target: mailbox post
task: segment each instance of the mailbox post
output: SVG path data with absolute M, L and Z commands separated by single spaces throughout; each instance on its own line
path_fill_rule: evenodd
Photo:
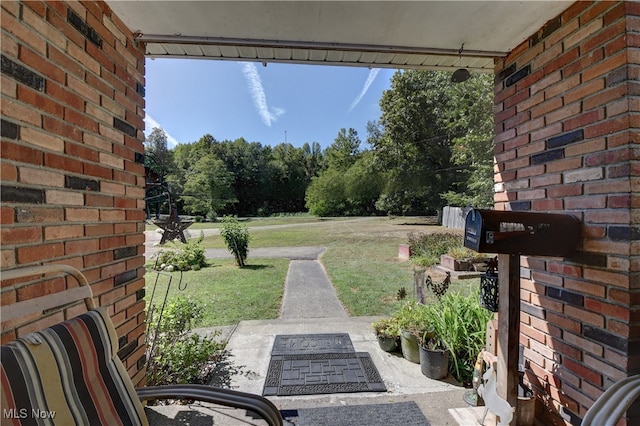
M 563 257 L 572 257 L 577 250 L 579 238 L 579 222 L 574 216 L 563 214 L 484 210 L 473 209 L 467 214 L 465 225 L 464 246 L 478 252 L 498 254 L 498 304 L 497 387 L 498 394 L 514 408 L 516 414 L 511 424 L 516 424 L 518 409 L 518 377 L 520 318 L 520 255 L 529 255 Z

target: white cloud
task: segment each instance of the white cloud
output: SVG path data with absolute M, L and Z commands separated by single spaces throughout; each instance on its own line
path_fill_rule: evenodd
M 281 108 L 269 108 L 267 102 L 266 96 L 259 73 L 255 64 L 254 63 L 244 62 L 242 70 L 248 85 L 249 90 L 255 107 L 257 110 L 263 122 L 266 126 L 271 127 L 272 122 L 276 121 L 280 115 L 284 114 L 285 110 Z
M 162 128 L 165 133 L 167 137 L 167 144 L 170 149 L 174 148 L 178 143 L 176 139 L 167 133 L 165 129 L 154 119 L 147 113 L 144 120 L 145 124 L 145 135 L 148 136 L 152 131 L 154 127 Z
M 364 84 L 363 88 L 359 94 L 354 100 L 349 109 L 350 113 L 359 103 L 365 95 L 378 74 L 380 69 L 375 68 L 370 70 L 369 74 Z

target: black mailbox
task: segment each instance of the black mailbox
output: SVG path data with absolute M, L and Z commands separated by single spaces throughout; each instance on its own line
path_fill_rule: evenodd
M 579 241 L 579 222 L 574 216 L 566 214 L 554 214 L 512 211 L 479 210 L 473 208 L 466 217 L 464 241 L 464 246 L 478 252 L 489 253 L 532 255 L 558 257 L 570 257 L 576 253 Z

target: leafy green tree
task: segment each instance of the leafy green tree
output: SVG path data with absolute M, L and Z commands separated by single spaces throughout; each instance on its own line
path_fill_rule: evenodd
M 452 190 L 447 192 L 443 196 L 450 205 L 461 206 L 471 205 L 478 207 L 489 207 L 493 205 L 493 138 L 494 134 L 493 117 L 493 76 L 489 74 L 473 74 L 471 78 L 462 84 L 458 84 L 450 86 L 450 107 L 445 111 L 443 118 L 450 132 L 454 134 L 452 158 L 453 163 L 467 172 L 467 179 L 460 184 L 456 191 Z
M 325 150 L 325 155 L 327 159 L 328 167 L 333 169 L 345 171 L 355 163 L 359 155 L 361 142 L 357 134 L 357 131 L 352 128 L 346 129 L 342 128 L 339 132 L 334 141 L 334 143 Z
M 163 177 L 175 170 L 175 165 L 173 159 L 173 153 L 168 147 L 168 140 L 166 134 L 162 128 L 155 127 L 149 135 L 145 139 L 145 152 L 146 156 L 145 161 L 145 165 L 155 172 L 158 176 Z
M 282 143 L 277 145 L 271 150 L 270 165 L 270 186 L 267 200 L 270 211 L 265 213 L 278 212 L 298 212 L 304 210 L 305 198 L 305 192 L 311 178 L 307 177 L 306 163 L 303 150 L 287 143 Z
M 319 175 L 321 171 L 325 169 L 325 160 L 321 145 L 317 142 L 313 142 L 310 146 L 306 141 L 302 146 L 302 150 L 305 162 L 306 173 L 309 180 L 314 177 Z
M 359 150 L 361 142 L 355 130 L 351 128 L 347 131 L 344 127 L 339 132 L 333 144 L 325 150 L 325 156 L 327 160 L 327 168 L 314 178 L 307 190 L 306 204 L 312 214 L 322 216 L 359 215 L 368 215 L 377 213 L 375 202 L 379 198 L 383 184 L 382 174 L 377 171 L 374 166 L 374 157 L 372 152 Z
M 167 136 L 162 128 L 155 127 L 150 134 L 146 137 L 144 142 L 145 150 L 145 165 L 147 176 L 147 189 L 146 193 L 148 213 L 154 212 L 156 216 L 163 212 L 168 214 L 171 207 L 169 203 L 177 198 L 176 188 L 170 187 L 168 184 L 172 181 L 166 177 L 176 170 L 173 160 L 173 153 L 168 147 L 168 141 Z
M 440 194 L 449 190 L 456 180 L 456 169 L 452 167 L 452 160 L 453 135 L 442 118 L 450 106 L 450 74 L 442 72 L 410 70 L 396 72 L 392 78 L 390 89 L 385 91 L 380 101 L 382 116 L 377 124 L 369 124 L 369 136 L 368 140 L 375 150 L 378 167 L 385 171 L 387 183 L 377 206 L 390 213 L 399 214 L 422 214 L 442 207 L 445 203 Z
M 191 213 L 191 209 L 184 209 L 184 197 L 183 195 L 186 176 L 190 169 L 192 164 L 191 157 L 193 149 L 193 144 L 186 144 L 180 143 L 172 149 L 174 164 L 176 168 L 165 177 L 175 195 L 177 195 L 177 205 L 180 212 L 187 212 Z M 197 214 L 204 214 L 204 212 L 198 212 Z
M 347 206 L 345 191 L 344 173 L 336 169 L 328 169 L 319 176 L 313 178 L 311 183 L 306 192 L 306 205 L 310 213 L 317 216 L 339 216 L 344 214 Z
M 179 144 L 173 149 L 174 162 L 177 168 L 185 170 L 189 170 L 196 161 L 203 156 L 213 153 L 212 149 L 213 145 L 217 142 L 213 136 L 209 134 L 204 134 L 199 140 L 192 143 L 184 144 Z
M 166 134 L 162 128 L 154 127 L 149 135 L 145 139 L 145 153 L 148 154 L 149 166 L 160 175 L 165 175 L 172 167 L 172 155 L 168 147 L 168 139 Z
M 238 203 L 233 204 L 233 211 L 225 210 L 226 214 L 233 213 L 239 216 L 250 216 L 257 215 L 261 208 L 265 207 L 270 188 L 270 181 L 269 164 L 271 153 L 271 147 L 264 147 L 258 142 L 247 142 L 243 137 L 232 141 L 226 140 L 212 145 L 212 153 L 224 162 L 228 171 L 234 176 L 232 187 Z
M 368 215 L 377 214 L 376 202 L 379 198 L 382 192 L 384 185 L 384 179 L 383 174 L 377 171 L 374 166 L 374 153 L 371 151 L 363 151 L 358 159 L 347 171 L 344 176 L 345 194 L 349 211 L 344 213 L 356 215 Z
M 206 154 L 198 159 L 186 173 L 185 178 L 182 198 L 184 205 L 184 210 L 192 214 L 202 214 L 212 218 L 216 218 L 221 210 L 226 206 L 236 201 L 231 185 L 233 181 L 233 175 L 226 169 L 226 165 L 212 154 Z
M 180 196 L 178 200 L 180 210 L 189 214 L 206 216 L 214 218 L 229 204 L 235 203 L 235 196 L 232 188 L 233 176 L 226 170 L 226 166 L 214 155 L 212 147 L 217 142 L 213 136 L 206 134 L 197 141 L 186 144 L 178 144 L 173 150 L 173 158 L 175 166 L 175 170 L 167 176 L 167 180 Z

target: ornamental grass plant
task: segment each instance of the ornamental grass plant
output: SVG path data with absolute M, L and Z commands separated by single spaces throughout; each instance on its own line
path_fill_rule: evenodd
M 440 340 L 450 351 L 453 362 L 450 366 L 451 374 L 460 382 L 466 386 L 470 385 L 472 380 L 474 367 L 478 354 L 485 346 L 487 323 L 493 317 L 492 313 L 479 305 L 477 292 L 467 295 L 463 295 L 457 292 L 450 292 L 436 302 L 423 306 L 423 315 L 433 328 L 435 338 Z

